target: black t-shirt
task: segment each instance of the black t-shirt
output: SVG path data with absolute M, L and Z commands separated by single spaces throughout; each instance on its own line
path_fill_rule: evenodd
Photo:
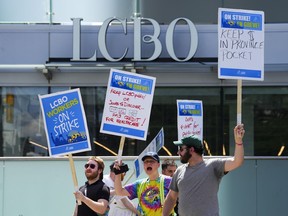
M 85 196 L 93 200 L 93 201 L 97 201 L 100 199 L 104 199 L 108 201 L 109 201 L 110 194 L 110 190 L 109 189 L 104 183 L 102 180 L 99 180 L 94 183 L 90 185 L 86 181 L 85 185 L 81 186 L 79 189 Z M 77 216 L 98 216 L 98 214 L 91 209 L 85 204 L 84 205 L 83 201 L 81 205 L 78 205 L 78 212 Z

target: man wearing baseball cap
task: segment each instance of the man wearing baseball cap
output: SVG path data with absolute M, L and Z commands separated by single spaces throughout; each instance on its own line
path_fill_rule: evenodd
M 115 181 L 115 191 L 117 195 L 123 196 L 127 196 L 131 200 L 138 198 L 139 203 L 138 207 L 139 215 L 145 215 L 161 216 L 163 208 L 165 198 L 168 193 L 171 180 L 171 177 L 159 174 L 158 168 L 160 167 L 160 158 L 156 152 L 146 152 L 142 159 L 144 166 L 144 170 L 148 176 L 148 178 L 137 180 L 133 183 L 127 185 L 123 187 L 121 183 L 121 176 L 116 174 Z M 114 166 L 116 169 L 120 169 L 121 162 L 116 161 Z M 172 208 L 167 215 L 173 215 L 173 210 Z
M 168 216 L 178 198 L 178 213 L 182 216 L 206 216 L 208 215 L 219 216 L 219 209 L 217 193 L 218 193 L 219 185 L 222 178 L 226 173 L 240 167 L 244 161 L 244 154 L 243 141 L 242 141 L 245 132 L 243 124 L 239 124 L 234 129 L 235 150 L 234 157 L 213 159 L 204 159 L 203 156 L 204 149 L 201 141 L 197 136 L 193 135 L 174 142 L 179 148 L 178 153 L 183 164 L 177 169 L 172 178 L 169 192 L 165 200 L 163 212 L 163 216 Z

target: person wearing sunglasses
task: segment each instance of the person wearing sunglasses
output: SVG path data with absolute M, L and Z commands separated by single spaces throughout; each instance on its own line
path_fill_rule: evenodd
M 106 184 L 102 181 L 103 179 L 104 164 L 103 160 L 99 157 L 92 156 L 88 160 L 86 164 L 84 165 L 85 173 L 87 180 L 84 185 L 79 188 L 79 190 L 74 193 L 76 200 L 81 201 L 80 205 L 76 204 L 73 216 L 98 216 L 107 214 L 110 194 L 110 190 Z
M 175 204 L 178 197 L 178 213 L 182 216 L 206 216 L 208 215 L 219 216 L 219 207 L 217 193 L 218 195 L 219 185 L 222 177 L 230 171 L 234 170 L 242 165 L 244 161 L 244 156 L 243 139 L 245 132 L 243 124 L 239 124 L 234 129 L 234 134 L 235 148 L 234 157 L 222 158 L 212 158 L 204 159 L 203 154 L 204 150 L 202 142 L 196 135 L 185 137 L 178 141 L 174 141 L 175 145 L 179 146 L 178 154 L 183 165 L 179 166 L 173 176 L 169 192 L 164 203 L 163 216 L 167 216 Z
M 138 215 L 147 216 L 161 216 L 165 197 L 169 191 L 169 187 L 171 180 L 171 176 L 161 175 L 158 170 L 160 166 L 160 158 L 156 152 L 146 152 L 142 159 L 145 173 L 148 175 L 148 178 L 141 179 L 127 185 L 123 187 L 121 181 L 121 176 L 116 174 L 115 181 L 115 191 L 117 195 L 123 196 L 127 196 L 131 200 L 138 198 L 138 202 L 139 202 L 137 210 L 140 211 Z M 119 170 L 122 163 L 121 161 L 115 161 L 114 168 Z M 170 215 L 175 215 L 172 209 Z

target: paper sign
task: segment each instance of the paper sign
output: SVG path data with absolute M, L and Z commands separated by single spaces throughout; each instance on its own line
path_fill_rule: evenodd
M 48 143 L 50 156 L 64 155 L 86 151 L 91 150 L 89 135 L 84 109 L 82 104 L 82 100 L 79 89 L 72 89 L 74 90 L 64 91 L 60 92 L 46 95 L 39 96 L 40 103 L 42 111 L 45 127 L 46 135 Z
M 143 170 L 144 170 L 143 163 L 142 159 L 144 155 L 148 152 L 158 152 L 164 145 L 164 129 L 162 128 L 156 136 L 150 143 L 142 152 L 134 162 L 134 166 L 136 175 L 136 178 L 138 178 Z
M 199 139 L 203 140 L 203 112 L 202 101 L 194 100 L 177 100 L 177 112 L 178 132 L 178 140 L 182 139 L 184 137 L 194 135 L 198 135 Z
M 109 79 L 106 96 L 100 132 L 115 135 L 138 139 L 141 140 L 146 140 L 148 127 L 155 86 L 156 78 L 119 70 L 111 69 Z
M 218 13 L 218 79 L 232 79 L 255 80 L 264 80 L 264 12 L 260 11 L 242 10 L 219 8 Z

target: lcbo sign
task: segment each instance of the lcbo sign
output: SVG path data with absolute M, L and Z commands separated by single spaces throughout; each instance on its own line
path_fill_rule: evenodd
M 189 19 L 185 18 L 177 18 L 170 23 L 167 29 L 165 39 L 165 43 L 167 51 L 171 58 L 179 62 L 184 62 L 190 60 L 194 55 L 197 49 L 198 41 L 198 36 L 197 31 L 194 24 Z M 133 57 L 132 61 L 152 61 L 158 58 L 162 51 L 162 45 L 159 39 L 160 33 L 160 26 L 155 20 L 148 18 L 133 18 L 134 27 L 134 50 Z M 109 61 L 114 62 L 120 61 L 126 57 L 128 51 L 128 47 L 125 48 L 121 57 L 119 58 L 113 58 L 107 49 L 106 38 L 107 31 L 110 26 L 111 29 L 111 23 L 115 21 L 119 22 L 123 28 L 123 34 L 127 34 L 127 19 L 122 20 L 118 18 L 108 18 L 101 26 L 98 35 L 98 46 L 99 50 L 105 59 Z M 186 22 L 190 31 L 190 46 L 189 51 L 186 57 L 181 59 L 176 56 L 174 49 L 174 41 L 173 43 L 174 30 L 176 26 L 180 21 Z M 80 52 L 81 48 L 80 35 L 81 24 L 82 18 L 73 18 L 73 57 L 70 61 L 97 61 L 97 54 L 98 50 L 95 50 L 94 55 L 87 59 L 81 59 Z M 141 53 L 141 48 L 144 43 L 154 44 L 154 50 L 152 54 L 149 58 L 142 58 Z M 152 26 L 153 34 L 149 35 L 148 34 L 143 36 L 141 34 L 141 23 L 145 23 L 147 26 L 147 20 Z

